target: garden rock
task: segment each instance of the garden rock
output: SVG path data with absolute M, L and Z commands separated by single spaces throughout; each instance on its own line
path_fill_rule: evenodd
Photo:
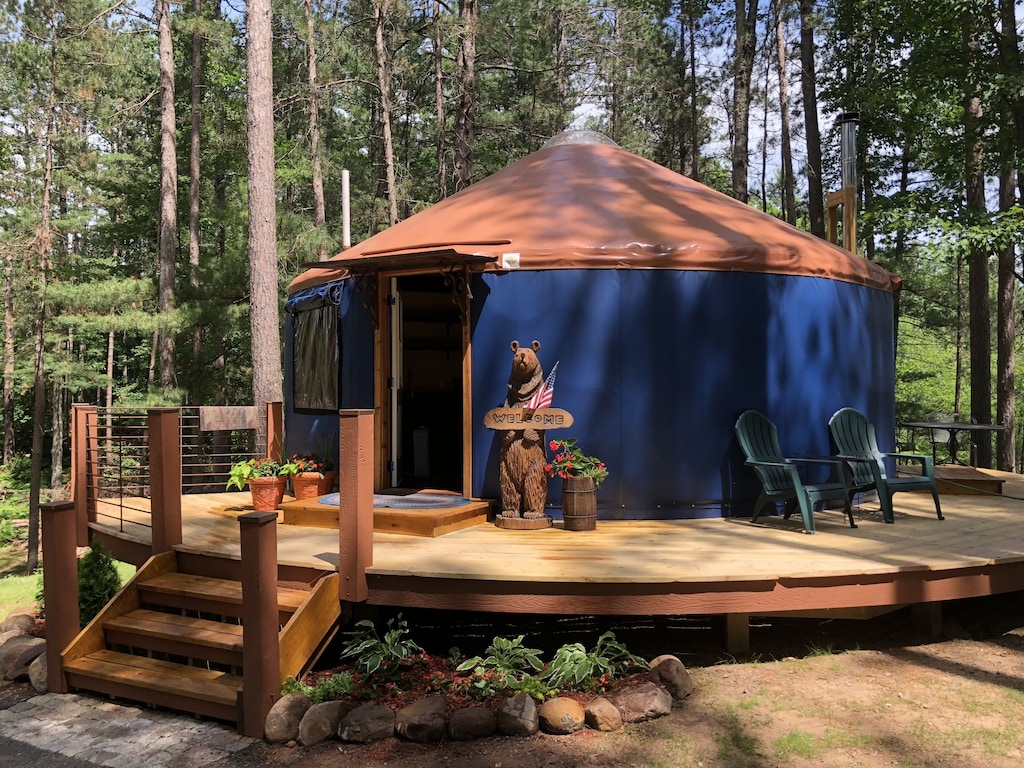
M 493 712 L 480 706 L 458 710 L 453 713 L 448 725 L 448 736 L 454 741 L 468 741 L 487 737 L 493 735 L 496 731 L 496 720 Z
M 444 697 L 435 695 L 423 698 L 416 701 L 400 710 L 396 715 L 395 730 L 398 736 L 416 743 L 433 743 L 438 741 L 444 736 L 446 729 L 446 707 Z
M 28 674 L 30 683 L 36 692 L 42 694 L 48 692 L 48 665 L 46 653 L 41 653 L 29 666 Z
M 337 736 L 341 720 L 355 708 L 356 704 L 337 700 L 333 700 L 312 705 L 303 715 L 298 727 L 298 742 L 304 746 L 311 746 L 333 737 Z
M 604 697 L 598 697 L 589 702 L 585 709 L 585 722 L 588 727 L 596 731 L 607 732 L 617 731 L 623 727 L 623 719 L 617 707 Z
M 21 635 L 8 639 L 0 648 L 0 663 L 3 669 L 5 680 L 15 680 L 28 676 L 28 668 L 32 661 L 45 651 L 45 640 L 27 635 Z
M 301 720 L 312 705 L 311 699 L 301 693 L 290 693 L 279 699 L 271 708 L 266 718 L 264 731 L 266 741 L 273 743 L 283 742 L 297 739 Z
M 648 682 L 629 688 L 623 689 L 613 694 L 610 700 L 620 712 L 625 723 L 630 723 L 653 719 L 669 714 L 672 706 L 672 696 L 667 690 L 652 682 Z
M 9 640 L 16 637 L 26 636 L 26 633 L 18 629 L 11 629 L 0 633 L 0 648 Z
M 7 616 L 0 624 L 0 633 L 4 633 L 10 631 L 16 631 L 20 634 L 28 634 L 35 628 L 35 617 L 25 609 L 20 609 Z
M 509 736 L 531 736 L 537 733 L 539 729 L 539 717 L 537 705 L 532 697 L 524 693 L 520 693 L 505 700 L 497 713 L 497 728 L 499 733 Z
M 676 656 L 664 655 L 653 660 L 650 666 L 649 680 L 665 688 L 675 700 L 682 700 L 686 698 L 693 692 L 694 686 L 690 675 L 683 664 Z
M 540 728 L 546 733 L 557 735 L 567 735 L 583 728 L 585 723 L 585 714 L 582 705 L 578 702 L 572 699 L 564 697 L 556 697 L 545 702 L 540 706 L 539 719 Z
M 338 732 L 339 738 L 347 742 L 366 744 L 381 740 L 393 736 L 395 731 L 395 713 L 387 707 L 379 704 L 365 704 L 356 708 L 343 718 L 340 724 Z

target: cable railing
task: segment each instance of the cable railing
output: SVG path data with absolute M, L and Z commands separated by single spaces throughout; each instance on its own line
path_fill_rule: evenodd
M 155 462 L 180 460 L 182 495 L 224 492 L 232 465 L 239 461 L 265 455 L 255 428 L 204 428 L 199 407 L 185 407 L 177 410 L 178 437 L 175 456 L 152 455 L 150 443 L 150 411 L 130 408 L 95 408 L 95 416 L 85 421 L 84 459 L 86 464 L 85 485 L 88 506 L 96 516 L 114 522 L 121 532 L 152 527 L 152 467 Z M 174 448 L 169 447 L 161 452 L 171 454 Z

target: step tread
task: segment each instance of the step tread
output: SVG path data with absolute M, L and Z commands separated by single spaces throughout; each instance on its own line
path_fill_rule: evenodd
M 230 650 L 241 651 L 243 629 L 240 625 L 144 609 L 138 609 L 104 622 L 104 628 L 150 637 Z
M 243 681 L 241 676 L 107 650 L 102 650 L 65 664 L 65 672 L 85 677 L 112 681 L 150 690 L 180 695 L 228 706 L 234 705 Z
M 139 590 L 182 597 L 191 596 L 214 600 L 231 605 L 242 605 L 242 592 L 241 583 L 237 581 L 213 578 L 174 572 L 156 576 L 139 583 Z M 309 590 L 278 586 L 278 604 L 281 609 L 293 611 L 298 609 L 310 595 Z

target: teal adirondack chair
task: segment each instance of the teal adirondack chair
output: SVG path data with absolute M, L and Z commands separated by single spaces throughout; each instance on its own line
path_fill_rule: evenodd
M 934 474 L 934 457 L 913 453 L 883 453 L 878 449 L 874 428 L 864 415 L 855 409 L 847 407 L 836 412 L 829 421 L 829 429 L 839 457 L 847 462 L 852 472 L 853 480 L 850 486 L 850 498 L 855 493 L 873 489 L 878 492 L 885 523 L 894 523 L 892 497 L 898 491 L 929 490 L 933 498 L 938 519 L 943 520 Z M 921 475 L 902 477 L 889 477 L 883 461 L 886 457 L 911 460 L 921 465 Z
M 814 505 L 818 502 L 829 499 L 842 501 L 852 529 L 856 527 L 850 502 L 851 497 L 844 481 L 842 462 L 834 459 L 800 458 L 787 458 L 782 455 L 775 426 L 763 413 L 749 409 L 739 417 L 735 425 L 737 439 L 746 457 L 746 464 L 754 470 L 762 484 L 762 490 L 755 504 L 752 522 L 756 522 L 763 508 L 770 503 L 785 501 L 784 519 L 788 519 L 799 505 L 806 534 L 815 534 Z M 834 480 L 823 483 L 804 483 L 797 467 L 802 463 L 813 465 L 830 465 Z

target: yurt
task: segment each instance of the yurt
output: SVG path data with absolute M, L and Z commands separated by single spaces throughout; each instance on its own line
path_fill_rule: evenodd
M 286 305 L 286 439 L 289 452 L 336 446 L 338 409 L 373 409 L 375 482 L 378 490 L 438 488 L 477 498 L 498 499 L 499 434 L 483 425 L 485 413 L 504 402 L 512 357 L 509 343 L 540 341 L 539 357 L 546 372 L 558 362 L 552 406 L 570 412 L 574 424 L 547 437 L 575 437 L 584 452 L 605 461 L 610 475 L 598 490 L 598 518 L 659 519 L 748 515 L 760 487 L 735 444 L 734 423 L 743 410 L 759 409 L 776 423 L 785 454 L 810 456 L 830 453 L 827 420 L 841 406 L 855 406 L 871 418 L 883 448 L 891 448 L 894 425 L 894 300 L 900 280 L 878 266 L 585 131 L 561 135 L 537 152 L 299 275 L 291 284 Z M 548 487 L 551 516 L 559 516 L 560 480 Z

